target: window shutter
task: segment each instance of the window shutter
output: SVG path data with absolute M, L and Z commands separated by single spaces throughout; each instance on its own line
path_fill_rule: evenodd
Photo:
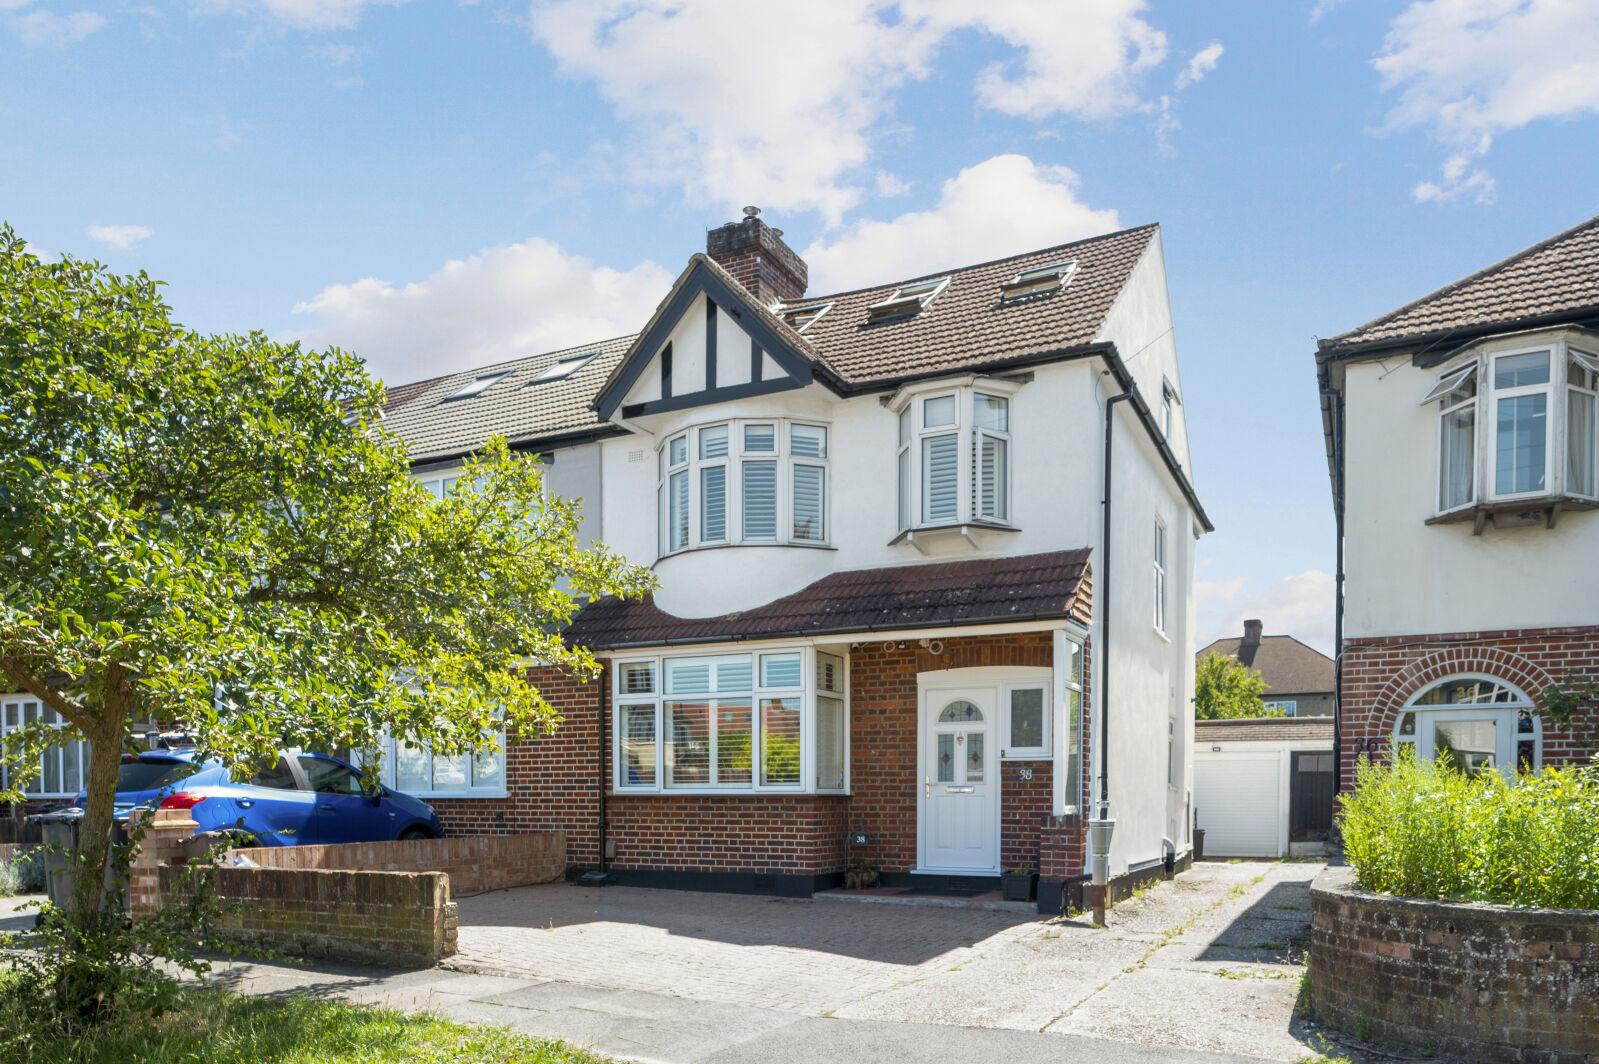
M 954 521 L 958 515 L 958 435 L 951 434 L 923 438 L 923 522 Z
M 689 485 L 688 472 L 684 470 L 670 475 L 669 550 L 681 549 L 687 545 L 689 532 Z
M 978 516 L 1000 520 L 1008 519 L 1007 474 L 1008 445 L 1004 439 L 980 433 L 977 439 L 977 469 L 975 511 Z
M 776 463 L 763 461 L 743 463 L 743 539 L 748 540 L 775 540 L 777 535 L 777 506 Z
M 824 482 L 824 470 L 819 466 L 796 465 L 793 470 L 793 539 L 818 541 L 824 539 L 823 508 Z
M 726 540 L 726 465 L 701 468 L 701 501 L 702 505 L 701 526 L 701 539 L 706 542 Z

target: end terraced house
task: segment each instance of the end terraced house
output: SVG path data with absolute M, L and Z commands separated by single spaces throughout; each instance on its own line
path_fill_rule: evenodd
M 589 603 L 569 632 L 607 662 L 603 681 L 584 684 L 546 670 L 536 678 L 565 720 L 553 737 L 511 736 L 505 755 L 451 759 L 401 747 L 384 758 L 385 783 L 430 800 L 452 833 L 564 829 L 572 866 L 604 869 L 621 883 L 803 896 L 838 885 L 853 862 L 871 860 L 888 885 L 983 891 L 1023 865 L 1040 874 L 1040 909 L 1079 900 L 1088 871 L 1086 814 L 1103 793 L 1117 822 L 1110 873 L 1126 882 L 1190 860 L 1194 546 L 1210 526 L 1190 484 L 1183 404 L 1159 230 L 1155 225 L 851 292 L 808 297 L 806 264 L 756 214 L 713 230 L 639 333 L 390 389 L 387 423 L 408 441 L 416 477 L 442 495 L 462 461 L 496 434 L 544 459 L 549 490 L 583 502 L 583 533 L 654 569 L 661 588 L 650 599 Z
M 1382 757 L 1391 743 L 1412 744 L 1422 756 L 1447 756 L 1464 770 L 1511 772 L 1588 759 L 1596 748 L 1592 711 L 1562 728 L 1551 717 L 1544 693 L 1552 686 L 1599 679 L 1599 233 L 1596 218 L 1342 335 L 1320 342 L 1317 359 L 1327 451 L 1341 541 L 1339 723 L 1342 787 L 1349 788 L 1358 756 Z

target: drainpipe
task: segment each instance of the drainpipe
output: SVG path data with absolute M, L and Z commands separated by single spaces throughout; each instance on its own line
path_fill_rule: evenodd
M 1133 391 L 1129 390 L 1107 398 L 1105 403 L 1104 484 L 1101 567 L 1096 588 L 1096 598 L 1101 600 L 1101 639 L 1097 652 L 1102 663 L 1099 694 L 1101 710 L 1099 717 L 1100 761 L 1099 797 L 1094 815 L 1089 824 L 1092 901 L 1095 925 L 1104 925 L 1108 888 L 1108 859 L 1115 822 L 1109 816 L 1108 790 L 1110 683 L 1110 627 L 1112 608 L 1111 581 L 1112 525 L 1113 436 L 1115 403 L 1133 399 Z
M 1343 635 L 1345 604 L 1345 523 L 1343 421 L 1343 397 L 1337 390 L 1323 392 L 1331 405 L 1331 418 L 1335 475 L 1334 491 L 1336 550 L 1335 601 L 1335 631 L 1334 792 L 1335 798 L 1341 792 L 1342 776 L 1342 695 L 1344 663 Z

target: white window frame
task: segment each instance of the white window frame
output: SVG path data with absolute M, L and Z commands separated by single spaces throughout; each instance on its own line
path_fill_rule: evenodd
M 1519 688 L 1500 677 L 1484 673 L 1463 673 L 1434 681 L 1412 693 L 1396 717 L 1391 739 L 1396 749 L 1403 744 L 1409 744 L 1420 756 L 1422 735 L 1431 733 L 1429 717 L 1446 716 L 1459 720 L 1492 720 L 1506 723 L 1509 729 L 1509 748 L 1512 754 L 1509 764 L 1499 766 L 1501 772 L 1513 779 L 1519 770 L 1518 752 L 1522 734 L 1519 730 L 1519 716 L 1524 711 L 1529 713 L 1533 728 L 1530 734 L 1534 752 L 1530 772 L 1537 773 L 1543 768 L 1544 736 L 1540 714 L 1535 704 Z M 1418 705 L 1418 700 L 1441 685 L 1464 681 L 1476 681 L 1493 683 L 1508 690 L 1514 698 L 1510 702 Z M 1401 733 L 1407 716 L 1413 715 L 1414 732 L 1408 736 Z
M 1090 710 L 1085 693 L 1089 665 L 1086 654 L 1086 641 L 1078 634 L 1065 631 L 1055 631 L 1053 643 L 1054 702 L 1061 716 L 1061 724 L 1054 734 L 1059 737 L 1061 770 L 1058 774 L 1062 796 L 1061 813 L 1079 812 L 1088 753 L 1083 739 Z M 1076 695 L 1079 719 L 1075 731 L 1067 716 L 1073 693 Z M 1067 666 L 1074 656 L 1078 666 L 1078 673 L 1075 681 Z
M 452 491 L 459 478 L 459 469 L 453 469 L 446 471 L 436 471 L 431 473 L 420 475 L 415 478 L 418 484 L 437 499 L 441 499 Z
M 45 747 L 40 753 L 39 769 L 27 786 L 33 788 L 23 792 L 27 801 L 71 798 L 86 789 L 90 758 L 88 741 L 83 738 Z M 0 737 L 40 721 L 53 728 L 63 730 L 71 726 L 40 699 L 28 692 L 0 696 Z M 67 778 L 67 758 L 71 756 L 78 758 L 78 786 L 68 789 L 45 790 L 45 758 L 56 758 L 58 777 L 64 784 Z M 0 761 L 0 781 L 9 786 L 14 769 L 5 761 Z M 30 704 L 35 707 L 35 721 L 30 723 L 25 717 L 25 707 Z
M 1167 570 L 1167 527 L 1164 521 L 1157 515 L 1154 520 L 1153 583 L 1154 605 L 1153 618 L 1154 630 L 1163 637 L 1167 634 L 1168 591 Z
M 1573 393 L 1589 396 L 1593 400 L 1596 425 L 1588 443 L 1590 468 L 1595 470 L 1594 491 L 1589 493 L 1580 492 L 1570 484 L 1563 485 L 1568 493 L 1578 498 L 1599 499 L 1599 388 L 1584 387 L 1580 381 L 1573 381 L 1570 376 L 1571 364 L 1574 360 L 1592 376 L 1595 384 L 1599 384 L 1599 355 L 1574 347 L 1567 347 L 1563 361 L 1565 403 L 1561 405 L 1561 422 L 1566 437 L 1557 458 L 1563 477 L 1569 468 L 1571 450 L 1579 441 L 1574 442 L 1570 435 L 1573 429 L 1570 419 L 1570 398 Z
M 662 436 L 657 446 L 658 544 L 662 558 L 692 550 L 739 545 L 830 547 L 832 519 L 831 488 L 832 425 L 818 419 L 777 417 L 722 420 L 687 426 Z M 746 462 L 773 462 L 776 467 L 776 538 L 745 535 L 743 475 Z M 820 468 L 822 479 L 821 505 L 822 526 L 820 538 L 802 538 L 794 535 L 795 466 Z M 723 538 L 705 539 L 702 469 L 725 466 L 725 504 L 727 509 Z M 688 529 L 684 543 L 673 545 L 671 522 L 671 476 L 686 472 Z M 821 457 L 793 454 L 792 431 L 795 426 L 819 429 L 824 434 Z M 701 432 L 726 427 L 729 443 L 725 457 L 701 458 Z M 774 446 L 772 451 L 754 451 L 746 449 L 745 428 L 751 426 L 772 426 Z M 684 440 L 685 460 L 674 465 L 670 461 L 670 447 L 676 440 Z
M 939 383 L 910 387 L 898 392 L 887 408 L 895 418 L 895 519 L 899 532 L 977 524 L 1014 529 L 1017 452 L 1015 444 L 1015 395 L 1021 383 L 997 378 L 967 378 L 955 384 Z M 949 518 L 928 518 L 930 486 L 924 474 L 926 440 L 946 436 L 954 436 L 957 466 L 955 514 Z M 980 515 L 979 449 L 983 436 L 1003 441 L 1005 449 L 1004 517 Z M 977 428 L 975 403 L 979 394 L 1006 401 L 1006 429 Z M 925 411 L 928 400 L 953 398 L 955 420 L 953 425 L 926 426 Z M 907 412 L 910 420 L 907 429 L 901 427 Z
M 1487 439 L 1483 454 L 1487 469 L 1484 484 L 1489 500 L 1498 501 L 1540 497 L 1557 493 L 1553 467 L 1560 435 L 1557 424 L 1564 416 L 1556 410 L 1555 399 L 1557 384 L 1564 376 L 1563 347 L 1554 344 L 1492 352 L 1487 358 L 1486 375 L 1479 375 L 1479 398 L 1486 382 L 1489 391 Z M 1498 446 L 1499 405 L 1501 400 L 1541 395 L 1545 398 L 1543 487 L 1517 492 L 1499 492 L 1498 487 Z M 1495 376 L 1496 364 L 1505 358 L 1542 353 L 1548 360 L 1548 374 L 1545 383 L 1499 388 Z
M 1000 760 L 1053 760 L 1054 745 L 1052 685 L 1049 680 L 1041 679 L 1033 681 L 1021 681 L 1002 684 L 1000 691 L 999 725 L 1002 730 L 1000 736 Z M 1042 734 L 1040 743 L 1034 746 L 1010 746 L 1009 742 L 1012 736 L 1012 693 L 1022 690 L 1036 690 L 1040 692 L 1042 711 Z
M 1268 700 L 1264 702 L 1264 707 L 1269 710 L 1276 709 L 1282 710 L 1286 716 L 1297 716 L 1297 700 L 1295 699 L 1274 701 Z
M 680 653 L 619 655 L 612 660 L 611 784 L 615 794 L 700 795 L 741 795 L 850 794 L 850 726 L 849 657 L 846 651 L 800 645 L 773 645 L 746 649 L 725 647 Z M 747 699 L 750 703 L 751 767 L 749 785 L 668 786 L 667 781 L 667 745 L 665 706 L 669 702 L 692 701 L 699 698 Z M 762 784 L 761 779 L 762 757 L 762 700 L 796 698 L 800 704 L 800 768 L 798 784 Z M 686 660 L 743 656 L 750 658 L 751 684 L 748 691 L 722 692 L 712 695 L 668 695 L 664 692 L 667 660 Z M 845 778 L 842 790 L 815 786 L 817 697 L 838 698 L 843 704 L 843 722 Z M 653 711 L 655 779 L 647 785 L 624 780 L 625 753 L 620 722 L 623 709 L 643 706 Z M 760 669 L 762 655 L 796 655 L 800 657 L 801 682 L 798 686 L 762 687 Z M 654 693 L 626 693 L 622 688 L 623 666 L 647 663 L 653 668 Z M 817 674 L 817 653 L 829 654 L 843 661 L 842 691 L 821 690 Z

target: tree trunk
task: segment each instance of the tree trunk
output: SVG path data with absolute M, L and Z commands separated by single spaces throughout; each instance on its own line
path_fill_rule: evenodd
M 76 884 L 72 904 L 72 923 L 86 929 L 96 920 L 104 900 L 106 869 L 110 855 L 110 840 L 114 819 L 115 797 L 122 752 L 122 738 L 128 710 L 125 696 L 120 692 L 108 692 L 102 730 L 92 734 L 84 732 L 90 744 L 90 761 L 83 818 L 79 835 L 79 858 Z

